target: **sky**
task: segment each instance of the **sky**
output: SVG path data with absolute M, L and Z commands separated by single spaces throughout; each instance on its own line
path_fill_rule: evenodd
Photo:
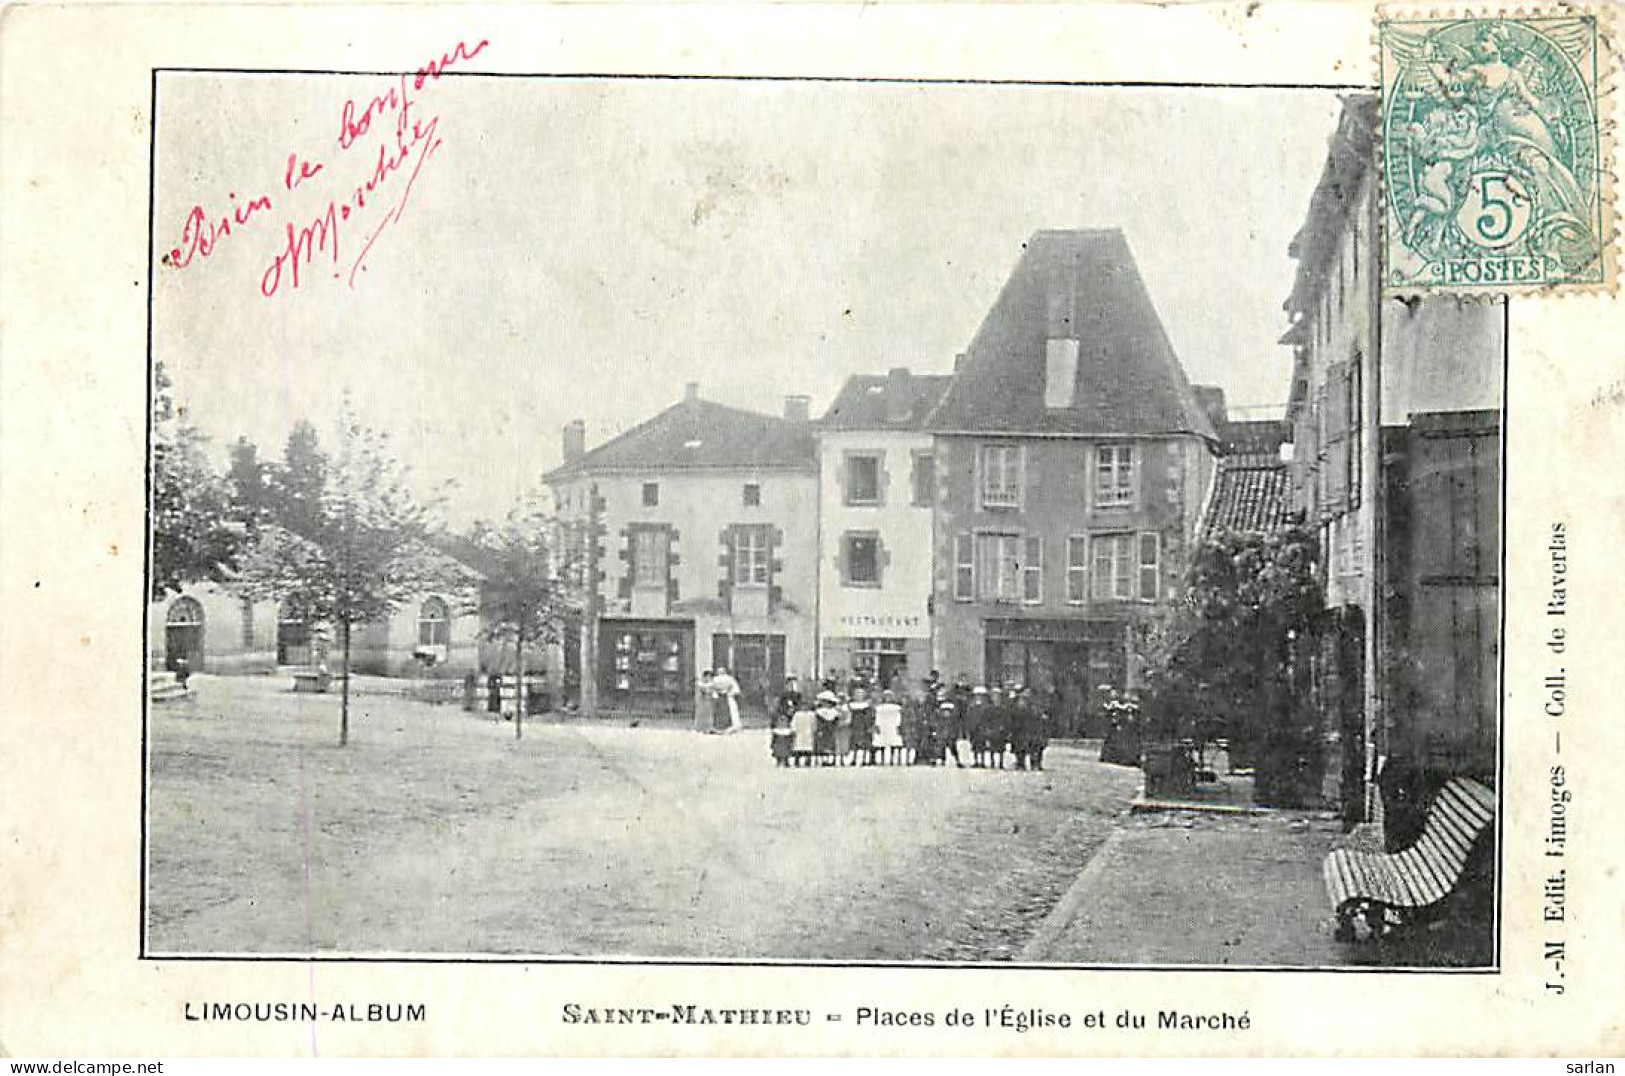
M 444 78 L 406 89 L 408 126 L 397 143 L 397 111 L 386 102 L 365 132 L 342 146 L 347 100 L 352 133 L 372 98 L 402 89 L 394 77 L 164 73 L 159 81 L 154 179 L 155 260 L 179 249 L 177 264 L 155 263 L 153 347 L 189 417 L 223 447 L 242 434 L 274 457 L 299 417 L 328 429 L 345 388 L 425 481 L 456 480 L 450 522 L 497 516 L 561 459 L 560 426 L 581 417 L 592 447 L 679 400 L 688 381 L 719 403 L 777 413 L 786 394 L 807 394 L 820 414 L 848 375 L 905 365 L 918 372 L 949 372 L 1036 229 L 1115 226 L 1123 229 L 1173 344 L 1192 382 L 1222 385 L 1233 405 L 1284 403 L 1291 358 L 1277 343 L 1295 267 L 1286 248 L 1302 222 L 1340 107 L 1336 91 L 671 80 Z M 350 201 L 383 151 L 405 158 L 334 230 L 292 287 L 290 262 L 272 270 L 294 229 Z M 236 218 L 205 255 L 185 226 L 192 208 Z M 288 187 L 289 154 L 316 174 Z M 413 142 L 410 121 L 433 122 L 433 138 Z

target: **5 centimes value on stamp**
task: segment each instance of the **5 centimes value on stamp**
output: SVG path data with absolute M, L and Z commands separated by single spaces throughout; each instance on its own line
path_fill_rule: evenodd
M 1514 290 L 1611 287 L 1612 207 L 1608 204 L 1607 153 L 1598 109 L 1599 57 L 1597 18 L 1590 14 L 1532 17 L 1405 18 L 1386 10 L 1378 18 L 1384 199 L 1384 285 L 1390 292 Z

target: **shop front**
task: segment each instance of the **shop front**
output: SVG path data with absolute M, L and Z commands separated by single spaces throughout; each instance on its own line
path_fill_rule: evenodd
M 693 662 L 695 633 L 692 621 L 604 619 L 599 632 L 598 704 L 603 708 L 630 713 L 693 715 L 696 675 Z
M 990 619 L 984 621 L 984 682 L 990 685 L 1023 685 L 1050 704 L 1055 736 L 1099 736 L 1104 734 L 1101 685 L 1122 689 L 1127 682 L 1126 624 L 1116 621 L 1049 619 Z

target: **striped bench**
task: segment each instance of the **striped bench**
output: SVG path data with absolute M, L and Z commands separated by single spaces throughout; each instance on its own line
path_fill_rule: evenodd
M 1324 880 L 1337 920 L 1336 936 L 1339 941 L 1355 940 L 1354 918 L 1361 917 L 1373 936 L 1380 938 L 1388 929 L 1388 913 L 1393 911 L 1402 923 L 1439 904 L 1457 888 L 1473 848 L 1495 818 L 1495 793 L 1477 780 L 1458 777 L 1448 780 L 1430 805 L 1421 836 L 1408 848 L 1393 854 L 1342 849 L 1331 852 L 1323 863 Z

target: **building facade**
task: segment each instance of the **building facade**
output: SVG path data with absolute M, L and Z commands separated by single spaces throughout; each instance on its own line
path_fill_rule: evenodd
M 698 675 L 705 669 L 726 667 L 740 680 L 746 709 L 759 712 L 776 696 L 788 671 L 807 676 L 815 670 L 818 484 L 816 447 L 806 397 L 790 397 L 782 417 L 743 411 L 700 399 L 697 385 L 689 385 L 684 400 L 588 453 L 581 422 L 565 429 L 565 462 L 546 476 L 561 522 L 585 535 L 586 603 L 579 640 L 583 708 L 591 712 L 674 714 L 693 712 Z
M 913 683 L 923 678 L 933 666 L 931 649 L 932 523 L 936 497 L 934 440 L 923 424 L 946 390 L 947 376 L 914 374 L 899 366 L 883 376 L 851 376 L 819 423 L 819 668 L 861 674 L 884 686 L 899 675 Z
M 149 606 L 148 655 L 152 668 L 174 670 L 183 658 L 189 671 L 222 674 L 255 674 L 325 662 L 337 670 L 337 646 L 330 631 L 310 619 L 295 596 L 278 601 L 249 601 L 216 584 L 193 584 L 177 595 Z M 390 676 L 460 675 L 480 668 L 480 620 L 455 595 L 426 594 L 401 604 L 389 619 L 356 627 L 350 662 L 356 673 Z
M 934 516 L 933 628 L 935 661 L 944 673 L 992 683 L 1019 683 L 1052 695 L 1062 731 L 1098 733 L 1102 685 L 1121 688 L 1135 682 L 1133 635 L 1179 592 L 1215 472 L 1215 435 L 1168 340 L 1121 231 L 1041 231 L 1031 238 L 1007 283 L 956 367 L 949 389 L 928 423 L 936 438 L 937 507 Z
M 1439 413 L 1471 413 L 1476 447 L 1468 468 L 1476 514 L 1470 525 L 1471 570 L 1437 573 L 1429 578 L 1469 580 L 1459 598 L 1478 611 L 1495 605 L 1497 568 L 1485 569 L 1485 550 L 1499 548 L 1498 470 L 1492 496 L 1483 489 L 1491 455 L 1497 468 L 1504 311 L 1486 305 L 1427 298 L 1410 302 L 1382 299 L 1377 272 L 1378 178 L 1371 166 L 1377 102 L 1364 94 L 1347 98 L 1303 226 L 1289 250 L 1300 266 L 1285 308 L 1291 325 L 1281 342 L 1294 347 L 1294 370 L 1286 417 L 1291 442 L 1288 472 L 1291 504 L 1297 517 L 1317 532 L 1327 615 L 1307 674 L 1307 705 L 1316 713 L 1324 752 L 1322 795 L 1353 821 L 1371 815 L 1377 776 L 1398 744 L 1411 741 L 1420 724 L 1438 725 L 1416 708 L 1414 688 L 1401 688 L 1397 680 L 1419 675 L 1403 648 L 1424 640 L 1398 628 L 1415 615 L 1405 568 L 1411 544 L 1435 540 L 1449 545 L 1448 534 L 1434 529 L 1429 540 L 1412 527 L 1412 478 L 1395 479 L 1395 467 L 1405 464 L 1392 431 L 1435 422 Z M 1482 664 L 1489 643 L 1476 643 L 1472 683 L 1449 681 L 1494 713 L 1492 662 Z M 1428 480 L 1444 482 L 1448 507 L 1450 479 L 1441 471 Z M 1418 434 L 1418 443 L 1433 444 L 1439 436 Z

